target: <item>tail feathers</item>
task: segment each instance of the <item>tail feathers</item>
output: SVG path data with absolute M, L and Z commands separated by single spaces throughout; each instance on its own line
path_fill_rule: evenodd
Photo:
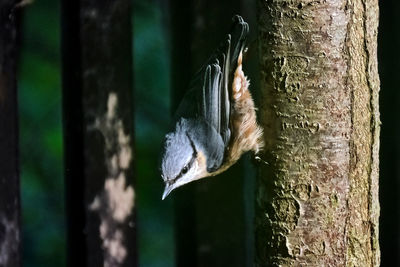
M 233 22 L 231 28 L 230 33 L 226 35 L 226 39 L 222 42 L 213 54 L 211 55 L 203 66 L 194 76 L 194 78 L 191 82 L 191 86 L 203 77 L 203 74 L 208 65 L 215 63 L 224 66 L 223 71 L 228 76 L 227 78 L 232 75 L 235 70 L 238 63 L 238 58 L 244 48 L 246 44 L 247 37 L 249 32 L 249 28 L 248 24 L 244 21 L 242 17 L 238 15 L 235 15 L 232 20 Z
M 249 32 L 249 28 L 248 24 L 244 21 L 242 17 L 238 15 L 236 15 L 232 18 L 233 22 L 230 33 L 231 37 L 231 53 L 230 58 L 231 62 L 231 66 L 236 66 L 238 59 L 242 52 L 245 46 L 247 38 Z

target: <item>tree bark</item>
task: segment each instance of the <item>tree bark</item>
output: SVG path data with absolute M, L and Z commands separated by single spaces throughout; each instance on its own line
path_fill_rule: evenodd
M 68 246 L 67 254 L 68 266 L 137 266 L 136 234 L 133 168 L 133 106 L 132 87 L 131 2 L 127 0 L 108 1 L 104 0 L 92 0 L 72 1 L 66 0 L 62 2 L 63 52 L 63 102 L 66 181 Z
M 21 262 L 20 257 L 20 193 L 18 143 L 18 121 L 17 80 L 18 40 L 19 33 L 18 28 L 18 13 L 17 1 L 9 0 L 0 2 L 0 266 L 6 266 L 13 267 L 20 266 Z
M 379 214 L 378 187 L 379 114 L 378 103 L 379 79 L 377 69 L 377 46 L 378 0 L 347 0 L 311 1 L 298 0 L 264 1 L 259 0 L 259 38 L 262 90 L 261 120 L 265 130 L 265 158 L 269 164 L 260 168 L 257 192 L 256 238 L 257 242 L 257 266 L 379 266 L 380 258 L 378 239 L 378 218 Z

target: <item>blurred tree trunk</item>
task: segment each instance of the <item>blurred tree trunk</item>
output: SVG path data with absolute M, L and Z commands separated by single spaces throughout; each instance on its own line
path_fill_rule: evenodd
M 262 92 L 261 120 L 265 130 L 265 158 L 270 164 L 261 168 L 257 187 L 257 213 L 256 218 L 257 266 L 379 266 L 380 258 L 378 239 L 378 218 L 379 214 L 378 187 L 379 114 L 378 103 L 379 79 L 377 69 L 377 46 L 378 0 L 291 1 L 259 1 L 259 27 Z
M 15 267 L 21 265 L 20 256 L 20 194 L 18 144 L 18 139 L 19 135 L 18 130 L 17 79 L 16 73 L 17 69 L 18 53 L 18 38 L 19 34 L 18 27 L 18 13 L 17 1 L 10 0 L 0 1 L 0 266 Z
M 246 223 L 253 224 L 246 219 L 246 208 L 244 203 L 245 179 L 243 164 L 239 163 L 224 174 L 189 184 L 173 192 L 171 198 L 175 198 L 175 224 L 177 251 L 177 266 L 245 266 L 253 262 L 250 253 L 246 248 L 247 240 L 253 240 L 246 236 Z M 233 14 L 240 14 L 240 1 L 195 1 L 171 1 L 172 43 L 172 87 L 173 111 L 174 111 L 188 87 L 190 79 L 209 57 L 229 31 Z
M 87 0 L 77 1 L 63 0 L 62 5 L 63 99 L 66 195 L 68 237 L 67 266 L 137 266 L 136 235 L 133 165 L 133 108 L 132 85 L 132 52 L 131 2 L 127 0 Z

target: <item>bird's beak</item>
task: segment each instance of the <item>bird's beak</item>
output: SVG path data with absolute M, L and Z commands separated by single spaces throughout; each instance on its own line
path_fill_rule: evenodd
M 165 189 L 162 196 L 162 200 L 164 200 L 170 193 L 174 188 L 173 184 L 171 184 L 167 183 L 165 187 Z

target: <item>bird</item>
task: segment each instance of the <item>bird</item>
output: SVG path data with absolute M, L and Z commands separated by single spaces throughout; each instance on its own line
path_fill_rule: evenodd
M 175 189 L 193 181 L 208 177 L 214 176 L 223 172 L 233 165 L 244 153 L 251 151 L 257 156 L 263 148 L 263 131 L 257 122 L 255 105 L 249 89 L 250 83 L 243 70 L 243 55 L 246 50 L 246 42 L 249 31 L 249 26 L 240 15 L 235 15 L 232 19 L 232 25 L 230 31 L 219 46 L 195 75 L 189 84 L 188 89 L 178 107 L 173 120 L 172 131 L 166 134 L 162 145 L 160 166 L 161 176 L 165 184 L 165 188 L 162 197 L 162 201 Z

